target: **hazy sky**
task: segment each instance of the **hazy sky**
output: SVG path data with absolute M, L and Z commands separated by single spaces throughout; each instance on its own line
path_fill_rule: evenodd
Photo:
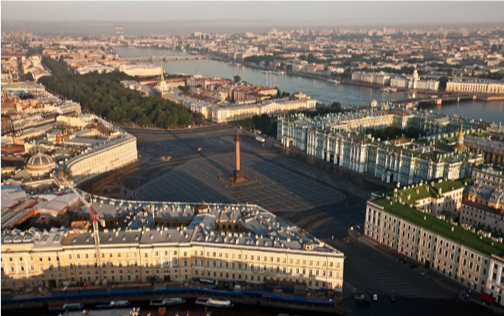
M 1 21 L 105 21 L 109 22 L 160 21 L 196 21 L 200 20 L 225 21 L 252 21 L 265 22 L 272 21 L 299 22 L 337 22 L 343 24 L 359 24 L 366 25 L 379 23 L 394 24 L 417 24 L 494 23 L 504 23 L 504 2 L 186 2 L 35 2 L 1 1 Z

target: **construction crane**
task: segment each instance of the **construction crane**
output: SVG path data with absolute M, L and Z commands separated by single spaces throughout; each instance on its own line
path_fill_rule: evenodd
M 101 281 L 103 278 L 101 262 L 100 240 L 99 237 L 99 228 L 98 224 L 100 220 L 100 216 L 99 215 L 88 201 L 83 197 L 81 193 L 76 190 L 73 186 L 69 184 L 65 178 L 61 177 L 60 179 L 64 182 L 66 186 L 72 190 L 79 198 L 87 209 L 91 211 L 92 216 L 93 230 L 93 235 L 95 246 L 96 260 L 99 273 L 99 280 Z M 104 226 L 103 224 L 102 222 L 102 226 Z

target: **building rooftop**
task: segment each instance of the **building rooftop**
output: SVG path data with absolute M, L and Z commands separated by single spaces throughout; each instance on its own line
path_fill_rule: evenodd
M 433 232 L 485 254 L 493 254 L 501 257 L 504 256 L 504 244 L 470 231 L 443 219 L 439 218 L 432 214 L 418 211 L 413 207 L 415 200 L 421 199 L 429 196 L 436 195 L 440 188 L 445 192 L 449 191 L 452 187 L 457 188 L 464 186 L 469 179 L 454 181 L 445 181 L 437 183 L 433 186 L 428 184 L 428 192 L 425 188 L 426 184 L 420 185 L 404 190 L 397 190 L 397 198 L 393 198 L 393 192 L 381 193 L 374 193 L 383 197 L 371 200 L 370 202 L 382 207 L 388 212 L 413 224 Z M 411 194 L 410 200 L 405 198 L 399 201 L 400 196 L 404 197 L 406 195 Z M 415 193 L 418 188 L 419 193 Z
M 162 202 L 118 200 L 114 199 L 87 195 L 96 211 L 100 213 L 101 218 L 119 217 L 125 214 L 135 214 L 130 225 L 125 228 L 105 229 L 100 230 L 100 242 L 104 247 L 118 243 L 137 244 L 168 243 L 176 244 L 187 243 L 219 244 L 225 247 L 250 247 L 273 248 L 297 251 L 307 251 L 322 252 L 337 255 L 344 254 L 303 231 L 294 225 L 277 217 L 273 214 L 256 205 L 248 204 L 225 204 L 211 203 L 203 205 L 194 203 Z M 52 239 L 56 238 L 55 233 L 61 236 L 60 246 L 93 246 L 94 242 L 91 231 L 79 232 L 54 230 L 50 232 L 42 232 L 37 234 L 49 234 Z M 7 230 L 2 231 L 2 243 L 11 243 L 16 236 L 25 234 L 19 230 Z M 156 222 L 168 219 L 177 221 L 179 227 L 151 227 L 153 211 Z M 228 225 L 238 225 L 240 231 L 223 229 L 219 230 L 217 223 L 224 227 Z M 27 239 L 23 242 L 33 242 L 35 239 Z M 58 204 L 56 199 L 49 202 Z
M 464 139 L 464 144 L 468 145 L 466 144 L 477 146 L 485 147 L 489 149 L 493 149 L 499 151 L 504 151 L 504 142 L 496 140 L 491 140 L 486 138 L 474 136 L 472 135 L 466 135 Z

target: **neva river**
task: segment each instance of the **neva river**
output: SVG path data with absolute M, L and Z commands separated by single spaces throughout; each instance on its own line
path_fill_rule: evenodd
M 254 84 L 258 84 L 273 87 L 277 87 L 282 91 L 292 93 L 300 90 L 314 99 L 329 104 L 335 101 L 339 102 L 345 107 L 369 104 L 373 100 L 380 102 L 396 99 L 404 99 L 408 96 L 404 92 L 390 93 L 384 93 L 377 89 L 348 85 L 335 85 L 324 81 L 293 76 L 284 76 L 268 75 L 257 69 L 242 67 L 238 67 L 223 62 L 211 60 L 194 60 L 190 61 L 171 61 L 163 63 L 164 71 L 170 73 L 199 74 L 209 77 L 219 77 L 231 79 L 236 75 L 240 76 L 242 80 Z M 439 111 L 445 114 L 455 114 L 484 121 L 504 123 L 504 101 L 487 102 L 481 101 L 469 101 L 458 104 L 444 104 Z M 184 53 L 163 49 L 116 47 L 116 52 L 122 57 L 138 57 L 188 55 Z M 434 107 L 433 111 L 437 111 Z

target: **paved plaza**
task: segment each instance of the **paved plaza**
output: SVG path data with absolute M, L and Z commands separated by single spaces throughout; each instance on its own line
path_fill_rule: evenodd
M 382 296 L 382 300 L 391 295 L 419 298 L 451 298 L 454 293 L 419 273 L 421 267 L 411 269 L 392 258 L 357 241 L 348 240 L 349 227 L 353 225 L 362 229 L 366 202 L 371 192 L 381 186 L 378 182 L 310 157 L 305 158 L 292 151 L 277 147 L 269 138 L 265 144 L 256 142 L 253 135 L 243 132 L 241 137 L 241 166 L 245 174 L 251 179 L 250 183 L 233 187 L 227 179 L 231 178 L 235 163 L 233 126 L 220 126 L 202 130 L 180 131 L 151 131 L 141 130 L 135 133 L 139 142 L 139 153 L 149 161 L 122 179 L 126 182 L 131 178 L 132 199 L 156 201 L 208 202 L 231 203 L 250 203 L 257 204 L 308 231 L 315 236 L 345 252 L 345 292 L 352 293 L 356 287 L 359 292 L 376 293 Z M 160 162 L 158 157 L 169 155 L 173 158 L 170 162 Z
M 257 204 L 275 213 L 296 212 L 308 210 L 334 204 L 344 200 L 345 196 L 342 192 L 303 175 L 298 174 L 282 166 L 282 160 L 289 159 L 280 156 L 269 159 L 265 159 L 257 155 L 242 152 L 241 166 L 245 174 L 250 178 L 249 183 L 234 186 L 227 180 L 231 177 L 235 162 L 234 151 L 222 154 L 205 154 L 171 170 L 135 190 L 134 197 L 141 200 L 199 202 L 246 203 Z

